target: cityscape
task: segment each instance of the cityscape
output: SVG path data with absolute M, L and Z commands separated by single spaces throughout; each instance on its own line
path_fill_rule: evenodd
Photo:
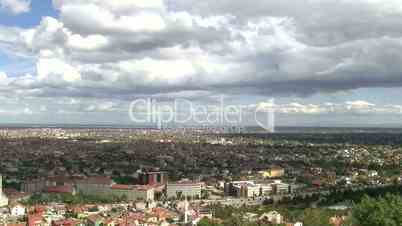
M 0 0 L 0 226 L 402 226 L 402 98 L 402 21 L 402 1 L 398 0 L 21 0 Z
M 230 133 L 224 128 L 209 129 L 181 128 L 172 129 L 96 128 L 15 128 L 1 129 L 1 145 L 2 161 L 0 167 L 2 173 L 1 222 L 6 225 L 297 225 L 348 225 L 356 201 L 360 201 L 368 194 L 376 198 L 389 194 L 401 194 L 402 178 L 402 153 L 400 132 L 375 129 L 371 132 L 324 133 L 318 128 L 315 133 L 311 127 L 306 133 L 249 133 L 245 128 L 243 133 Z

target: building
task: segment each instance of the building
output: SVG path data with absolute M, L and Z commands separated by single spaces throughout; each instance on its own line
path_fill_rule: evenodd
M 75 191 L 74 186 L 69 185 L 65 185 L 63 186 L 59 186 L 45 187 L 47 188 L 43 191 L 47 193 L 66 194 L 70 194 L 75 195 Z
M 26 193 L 31 193 L 29 194 L 36 193 L 43 192 L 43 191 L 46 187 L 46 180 L 44 179 L 32 179 L 34 180 L 29 180 L 25 181 L 22 185 L 22 190 Z
M 28 217 L 28 226 L 41 226 L 43 222 L 44 218 L 42 214 L 40 213 L 36 213 L 34 214 L 29 214 Z
M 276 211 L 272 211 L 261 215 L 259 220 L 265 222 L 272 224 L 278 225 L 276 224 L 282 224 L 283 222 L 283 216 L 277 212 Z
M 114 184 L 111 178 L 105 177 L 91 177 L 83 180 L 77 181 L 76 185 L 78 192 L 83 194 L 90 195 L 109 195 L 111 186 Z
M 275 167 L 277 166 L 273 167 L 269 169 L 264 171 L 260 171 L 259 173 L 265 178 L 279 178 L 284 176 L 285 174 L 285 170 L 283 168 L 279 167 Z
M 74 194 L 75 190 L 74 187 L 77 181 L 82 180 L 82 178 L 73 178 L 61 176 L 52 176 L 54 177 L 43 178 L 30 180 L 26 180 L 22 185 L 22 190 L 26 193 L 30 194 L 35 193 L 47 192 L 48 193 L 67 193 Z
M 254 182 L 247 181 L 243 181 L 241 182 L 237 182 L 233 183 L 233 189 L 236 197 L 241 197 L 246 198 L 255 197 L 260 195 L 260 186 L 255 184 Z
M 84 225 L 78 220 L 67 219 L 63 219 L 61 220 L 53 221 L 52 224 L 52 226 L 79 226 Z
M 2 180 L 2 175 L 0 175 L 0 207 L 3 207 L 8 205 L 8 198 L 6 196 L 3 192 L 3 188 L 2 185 L 3 187 Z
M 162 185 L 167 183 L 167 173 L 165 172 L 143 172 L 139 173 L 139 181 L 141 185 Z
M 77 181 L 76 185 L 78 192 L 83 194 L 90 195 L 108 196 L 113 195 L 119 197 L 123 197 L 130 201 L 136 201 L 140 200 L 147 201 L 154 201 L 154 188 L 150 186 L 134 185 L 129 185 L 115 184 L 111 178 L 105 177 L 92 177 L 84 180 Z
M 272 184 L 261 184 L 260 189 L 262 197 L 263 196 L 269 196 L 269 195 L 273 194 L 274 191 L 273 188 Z
M 110 194 L 116 196 L 120 197 L 124 197 L 129 201 L 140 201 L 138 200 L 147 201 L 153 201 L 154 199 L 154 188 L 153 188 L 149 186 L 127 185 L 113 184 L 110 189 Z
M 245 198 L 255 197 L 261 195 L 261 186 L 258 184 L 256 184 L 252 181 L 233 181 L 235 182 L 227 183 L 225 186 L 225 193 L 230 196 L 240 197 Z
M 337 216 L 333 216 L 335 217 L 331 217 L 329 221 L 330 225 L 336 226 L 340 226 L 344 225 L 345 221 L 346 221 L 346 217 L 344 215 L 343 217 Z
M 105 225 L 105 220 L 102 216 L 95 214 L 96 215 L 92 215 L 87 218 L 87 220 L 86 225 L 91 226 L 100 226 Z
M 11 188 L 7 188 L 9 189 L 3 189 L 3 193 L 5 194 L 8 199 L 9 203 L 14 203 L 29 199 L 30 196 L 31 195 L 26 193 L 17 191 L 18 190 Z
M 260 196 L 260 185 L 252 184 L 248 184 L 244 186 L 242 184 L 239 188 L 241 193 L 241 197 L 250 198 Z
M 26 208 L 23 206 L 19 204 L 12 206 L 10 209 L 11 216 L 18 217 L 25 216 L 26 212 Z
M 80 178 L 58 177 L 51 177 L 44 179 L 38 179 L 26 181 L 23 186 L 24 191 L 34 193 L 38 192 L 55 193 L 66 193 L 74 195 L 77 193 L 88 195 L 107 196 L 114 195 L 120 197 L 124 197 L 131 201 L 141 200 L 146 201 L 154 201 L 154 190 L 153 186 L 135 185 L 116 185 L 110 177 L 106 177 L 96 176 L 98 177 Z
M 368 171 L 368 175 L 367 173 L 368 177 L 378 177 L 379 175 L 377 171 L 375 170 L 372 170 Z
M 168 198 L 176 198 L 185 197 L 200 198 L 201 196 L 201 192 L 203 185 L 204 184 L 199 182 L 185 181 L 178 181 L 180 182 L 172 183 L 168 183 L 166 189 L 166 194 Z
M 272 183 L 273 190 L 275 194 L 286 194 L 290 193 L 291 190 L 290 185 L 279 180 L 275 180 L 274 183 Z
M 258 184 L 253 181 L 235 181 L 225 184 L 225 195 L 230 196 L 241 198 L 248 198 L 260 196 L 266 196 L 274 194 L 286 194 L 291 192 L 289 183 L 284 183 L 280 180 L 275 180 L 275 181 L 267 183 Z

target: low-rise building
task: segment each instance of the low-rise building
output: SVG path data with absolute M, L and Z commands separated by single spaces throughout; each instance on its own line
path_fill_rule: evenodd
M 140 201 L 138 200 L 147 201 L 153 201 L 154 199 L 154 191 L 153 187 L 148 186 L 125 185 L 115 184 L 111 186 L 110 190 L 110 194 L 116 196 L 121 197 L 125 197 L 127 200 L 132 201 Z
M 19 204 L 12 206 L 10 209 L 11 216 L 18 217 L 20 217 L 25 216 L 26 212 L 26 208 L 23 206 Z
M 280 180 L 276 180 L 272 182 L 263 182 L 260 184 L 253 181 L 235 181 L 225 184 L 225 194 L 229 196 L 248 198 L 260 196 L 267 196 L 273 194 L 285 194 L 290 193 L 290 184 L 284 183 Z
M 140 172 L 139 174 L 139 178 L 140 184 L 145 185 L 157 185 L 166 184 L 167 182 L 167 174 L 166 172 L 152 171 L 148 171 L 144 172 Z
M 22 186 L 22 191 L 24 191 L 26 193 L 36 193 L 43 192 L 43 191 L 46 187 L 46 180 L 44 179 L 31 179 L 33 180 L 28 180 L 23 183 Z
M 85 194 L 92 195 L 108 195 L 110 192 L 110 187 L 114 184 L 112 179 L 107 177 L 91 177 L 86 179 L 78 181 L 77 181 L 76 185 L 78 192 Z
M 271 184 L 275 193 L 278 194 L 286 194 L 290 192 L 290 188 L 289 184 L 285 183 L 279 180 L 275 180 L 277 181 L 273 181 L 275 182 Z
M 283 216 L 277 212 L 276 211 L 273 211 L 266 213 L 260 216 L 259 220 L 265 222 L 272 224 L 278 225 L 276 224 L 282 224 L 283 222 Z
M 285 174 L 285 169 L 280 167 L 274 166 L 267 170 L 262 171 L 258 172 L 265 178 L 279 178 L 284 176 Z
M 272 185 L 270 184 L 262 184 L 260 187 L 262 197 L 263 196 L 267 196 L 273 194 L 273 190 L 274 192 Z
M 166 194 L 168 198 L 191 197 L 194 198 L 200 198 L 201 196 L 201 192 L 203 185 L 203 183 L 190 181 L 178 181 L 180 182 L 172 183 L 168 183 L 167 185 Z
M 135 201 L 139 200 L 148 201 L 154 201 L 154 188 L 150 186 L 133 185 L 129 185 L 115 184 L 110 178 L 106 177 L 93 177 L 84 180 L 78 181 L 76 185 L 78 192 L 89 195 L 98 195 L 102 196 L 107 195 L 114 195 L 119 197 L 123 197 L 130 201 Z
M 241 197 L 248 198 L 253 197 L 260 196 L 261 191 L 260 190 L 260 186 L 250 181 L 241 181 L 237 182 L 234 182 L 232 185 L 233 193 L 234 193 L 236 197 Z

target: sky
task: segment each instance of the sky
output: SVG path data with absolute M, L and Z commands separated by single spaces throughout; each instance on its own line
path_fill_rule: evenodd
M 139 99 L 151 99 L 159 105 L 164 116 L 175 100 L 184 99 L 198 106 L 207 106 L 207 113 L 222 110 L 227 106 L 234 106 L 246 112 L 242 124 L 253 124 L 253 113 L 274 112 L 278 125 L 299 126 L 402 126 L 402 41 L 402 2 L 398 0 L 217 0 L 43 0 L 0 0 L 0 124 L 19 123 L 59 124 L 134 124 L 129 112 L 135 115 L 155 115 L 144 106 L 129 107 L 132 102 Z M 186 112 L 183 106 L 174 110 L 175 114 Z

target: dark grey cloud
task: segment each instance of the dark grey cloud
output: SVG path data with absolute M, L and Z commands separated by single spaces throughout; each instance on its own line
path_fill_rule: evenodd
M 279 1 L 267 0 L 233 1 L 154 0 L 148 5 L 135 1 L 72 0 L 60 1 L 55 0 L 55 4 L 60 15 L 58 19 L 47 17 L 36 27 L 29 29 L 0 27 L 0 49 L 13 51 L 20 56 L 33 57 L 37 63 L 37 71 L 30 77 L 13 78 L 6 89 L 41 96 L 62 96 L 127 99 L 131 96 L 150 95 L 163 95 L 168 93 L 195 92 L 219 93 L 232 95 L 247 94 L 270 96 L 294 95 L 301 96 L 373 87 L 400 87 L 402 83 L 402 56 L 401 5 L 397 0 L 362 0 L 350 1 L 328 0 L 283 0 Z
M 242 23 L 246 24 L 250 19 L 269 16 L 270 17 L 285 17 L 293 20 L 296 27 L 298 39 L 310 45 L 323 46 L 329 46 L 355 40 L 381 37 L 385 36 L 394 37 L 400 37 L 402 33 L 399 28 L 402 24 L 400 18 L 402 14 L 400 7 L 400 2 L 396 0 L 388 0 L 382 1 L 378 0 L 366 0 L 348 1 L 330 0 L 320 1 L 316 0 L 310 1 L 305 0 L 299 1 L 288 0 L 276 1 L 262 1 L 258 0 L 244 1 L 218 0 L 220 1 L 205 1 L 171 0 L 172 10 L 189 10 L 193 13 L 207 16 L 228 14 L 236 16 L 238 23 Z

